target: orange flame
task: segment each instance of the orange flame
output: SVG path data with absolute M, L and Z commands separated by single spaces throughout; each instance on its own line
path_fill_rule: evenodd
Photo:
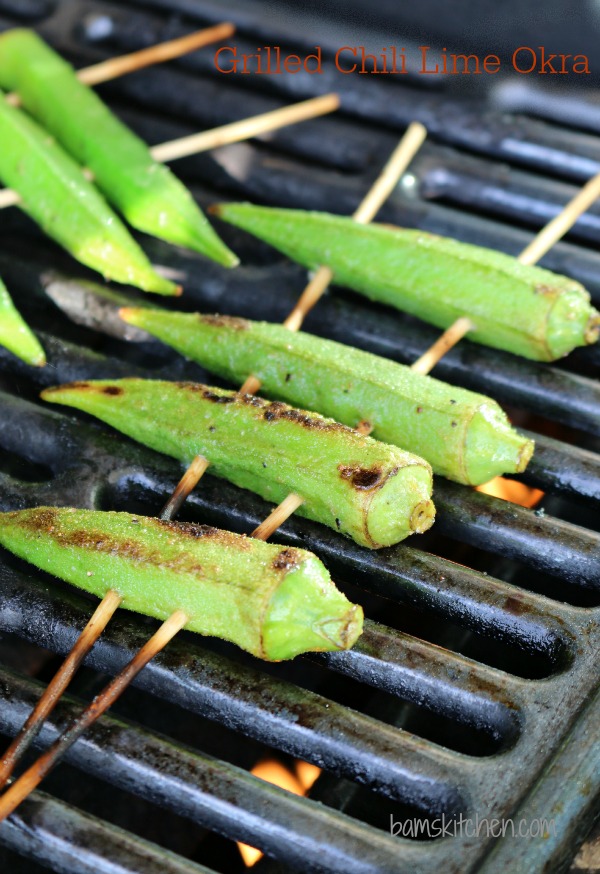
M 257 763 L 251 771 L 253 775 L 265 781 L 298 795 L 305 796 L 321 772 L 321 768 L 298 759 L 294 764 L 294 770 L 290 769 L 275 759 L 267 759 Z M 264 856 L 261 851 L 249 845 L 238 842 L 238 847 L 243 860 L 246 867 L 252 867 Z
M 544 496 L 544 492 L 538 489 L 530 487 L 520 482 L 502 477 L 497 477 L 484 484 L 477 487 L 477 491 L 529 508 L 533 508 L 539 503 Z

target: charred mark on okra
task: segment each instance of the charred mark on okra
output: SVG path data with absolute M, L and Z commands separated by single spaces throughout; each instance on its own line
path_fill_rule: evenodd
M 382 474 L 381 468 L 377 467 L 366 469 L 359 466 L 347 466 L 339 464 L 338 468 L 340 475 L 343 479 L 349 480 L 354 488 L 364 490 L 370 490 L 381 484 Z M 390 476 L 397 472 L 397 468 L 389 473 Z
M 218 314 L 198 314 L 198 319 L 205 324 L 217 327 L 222 327 L 237 330 L 246 330 L 250 327 L 250 322 L 244 318 Z
M 276 556 L 272 563 L 272 567 L 276 570 L 281 570 L 288 572 L 298 567 L 301 561 L 301 554 L 295 548 L 285 548 Z
M 279 401 L 267 402 L 267 407 L 262 418 L 269 422 L 283 419 L 292 421 L 307 428 L 322 431 L 336 431 L 346 433 L 353 430 L 342 424 L 332 421 L 325 420 L 319 416 L 312 416 L 305 412 L 290 407 L 285 403 Z

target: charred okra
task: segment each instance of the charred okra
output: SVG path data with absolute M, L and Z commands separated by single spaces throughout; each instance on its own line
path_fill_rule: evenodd
M 42 398 L 85 410 L 146 445 L 188 463 L 199 453 L 208 459 L 214 473 L 273 502 L 280 502 L 292 491 L 305 499 L 299 513 L 348 535 L 360 544 L 372 548 L 392 545 L 411 534 L 426 531 L 434 520 L 434 507 L 430 498 L 432 483 L 431 468 L 425 461 L 396 447 L 376 441 L 332 420 L 275 402 L 191 383 L 176 383 L 136 379 L 77 383 L 43 391 Z
M 122 317 L 129 323 L 144 329 L 220 376 L 239 383 L 251 372 L 261 380 L 263 393 L 318 411 L 352 427 L 365 419 L 373 425 L 373 437 L 397 445 L 426 459 L 435 472 L 462 483 L 478 485 L 502 473 L 512 473 L 524 470 L 533 452 L 533 442 L 513 429 L 501 407 L 492 399 L 413 372 L 408 367 L 363 351 L 301 332 L 293 333 L 280 325 L 228 317 L 164 312 L 153 308 L 121 310 Z
M 521 264 L 517 259 L 496 251 L 423 232 L 379 225 L 361 225 L 348 218 L 323 213 L 261 207 L 250 204 L 223 204 L 214 210 L 222 219 L 255 235 L 310 269 L 324 263 L 333 271 L 335 282 L 445 329 L 461 316 L 468 316 L 475 325 L 468 339 L 536 360 L 551 361 L 566 355 L 575 348 L 596 342 L 600 331 L 600 315 L 590 304 L 589 294 L 579 282 L 538 267 Z
M 79 163 L 92 170 L 97 186 L 133 227 L 176 244 L 194 249 L 227 266 L 235 266 L 239 261 L 220 239 L 186 188 L 168 168 L 153 159 L 146 144 L 121 122 L 92 90 L 78 80 L 72 67 L 48 46 L 34 31 L 14 28 L 0 37 L 0 87 L 17 92 L 26 110 L 45 127 Z
M 333 651 L 351 648 L 362 631 L 362 607 L 351 604 L 333 583 L 323 563 L 311 553 L 298 548 L 286 548 L 206 526 L 164 521 L 122 513 L 43 507 L 0 514 L 0 544 L 40 568 L 101 598 L 111 588 L 121 595 L 124 608 L 164 620 L 179 609 L 189 617 L 185 629 L 226 639 L 256 656 L 271 661 L 286 660 L 306 651 Z
M 0 180 L 20 195 L 20 208 L 36 221 L 45 232 L 58 242 L 80 262 L 99 272 L 106 278 L 133 285 L 146 291 L 169 295 L 177 294 L 177 286 L 156 273 L 143 252 L 94 186 L 85 179 L 79 166 L 50 136 L 23 112 L 9 105 L 0 91 Z

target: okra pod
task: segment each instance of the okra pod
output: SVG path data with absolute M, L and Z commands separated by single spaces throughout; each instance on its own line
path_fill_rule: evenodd
M 176 244 L 196 250 L 227 266 L 235 266 L 239 261 L 220 239 L 187 189 L 167 167 L 153 159 L 147 145 L 120 121 L 91 89 L 78 80 L 74 70 L 32 30 L 13 29 L 0 36 L 0 87 L 18 92 L 23 105 L 32 116 L 55 137 L 78 162 L 92 171 L 98 187 L 133 227 Z
M 335 586 L 322 562 L 307 550 L 282 547 L 207 526 L 166 521 L 124 513 L 42 507 L 0 514 L 0 543 L 16 555 L 93 595 L 103 597 L 110 588 L 121 595 L 123 608 L 164 620 L 176 610 L 182 610 L 189 619 L 185 629 L 231 641 L 256 656 L 271 661 L 286 660 L 306 651 L 333 651 L 351 648 L 362 631 L 363 608 L 350 603 Z
M 34 366 L 43 366 L 46 362 L 45 353 L 39 342 L 16 309 L 8 291 L 1 279 L 0 282 L 0 344 L 27 363 Z
M 188 464 L 198 453 L 208 459 L 213 473 L 279 504 L 291 491 L 305 499 L 298 513 L 350 536 L 359 544 L 372 548 L 392 545 L 412 533 L 421 533 L 431 526 L 434 516 L 431 468 L 425 461 L 395 447 L 379 442 L 322 416 L 259 398 L 192 383 L 176 383 L 137 379 L 90 381 L 44 390 L 42 398 L 87 411 L 146 445 Z
M 352 427 L 365 419 L 373 425 L 373 437 L 401 447 L 426 459 L 436 473 L 465 484 L 480 484 L 499 474 L 521 472 L 526 466 L 533 452 L 533 442 L 513 429 L 501 407 L 492 399 L 413 372 L 408 367 L 363 351 L 301 332 L 293 333 L 280 325 L 228 317 L 164 312 L 153 308 L 121 309 L 122 317 L 129 323 L 142 328 L 215 373 L 239 384 L 251 372 L 261 380 L 263 393 L 318 411 Z
M 445 329 L 461 316 L 468 316 L 474 325 L 468 339 L 536 360 L 551 361 L 566 355 L 575 348 L 596 342 L 600 331 L 600 314 L 591 306 L 588 292 L 576 281 L 535 266 L 526 265 L 503 253 L 415 230 L 358 224 L 351 219 L 323 213 L 261 207 L 250 204 L 224 204 L 213 209 L 222 219 L 253 234 L 309 268 L 324 264 L 333 271 L 335 282 Z
M 157 274 L 143 252 L 94 186 L 85 179 L 78 164 L 41 128 L 23 112 L 9 105 L 0 91 L 0 178 L 4 184 L 16 191 L 21 198 L 19 205 L 47 234 L 58 242 L 79 261 L 110 279 L 136 286 L 146 291 L 169 295 L 178 294 L 177 286 Z

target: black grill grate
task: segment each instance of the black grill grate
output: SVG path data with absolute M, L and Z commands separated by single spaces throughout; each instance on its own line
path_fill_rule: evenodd
M 588 350 L 550 367 L 464 343 L 442 361 L 436 375 L 495 396 L 543 436 L 524 480 L 548 492 L 541 514 L 444 482 L 436 483 L 437 525 L 417 542 L 372 554 L 309 522 L 293 518 L 276 535 L 281 542 L 305 545 L 322 557 L 337 581 L 366 605 L 370 620 L 355 650 L 267 668 L 226 645 L 185 634 L 138 676 L 137 686 L 174 727 L 196 717 L 231 730 L 231 746 L 215 757 L 206 751 L 203 733 L 191 747 L 123 714 L 106 717 L 69 754 L 69 762 L 86 773 L 228 838 L 247 841 L 280 861 L 259 863 L 258 870 L 351 872 L 561 870 L 590 825 L 599 779 L 591 742 L 596 711 L 600 542 L 596 517 L 600 494 L 598 351 Z M 427 122 L 433 136 L 381 214 L 382 219 L 451 235 L 516 253 L 576 184 L 600 168 L 600 142 L 593 136 L 522 116 L 508 117 L 490 110 L 483 94 L 456 94 L 347 76 L 335 83 L 314 77 L 252 77 L 232 83 L 210 75 L 210 50 L 173 66 L 134 75 L 106 89 L 116 106 L 152 142 L 334 87 L 343 89 L 344 117 L 327 119 L 179 165 L 204 204 L 226 195 L 347 213 L 354 208 L 405 124 L 415 116 Z M 0 269 L 24 313 L 43 333 L 50 366 L 35 373 L 0 351 L 1 509 L 44 503 L 156 512 L 180 475 L 178 465 L 79 417 L 60 414 L 35 400 L 40 387 L 74 379 L 160 374 L 164 378 L 208 378 L 142 334 L 124 343 L 113 297 L 91 296 L 80 269 L 58 254 L 16 210 L 3 214 Z M 0 829 L 0 843 L 57 871 L 201 871 L 196 863 L 151 844 L 151 828 L 142 839 L 41 792 Z M 14 4 L 0 1 L 0 15 L 32 15 L 56 45 L 81 60 L 116 52 L 176 35 L 194 22 L 222 19 L 221 3 L 187 2 L 124 5 L 84 2 Z M 226 229 L 246 266 L 232 273 L 145 240 L 154 261 L 180 274 L 187 294 L 178 305 L 277 321 L 287 314 L 306 280 L 302 272 L 237 232 Z M 90 600 L 3 554 L 0 566 L 0 629 L 11 638 L 64 654 L 89 614 Z M 437 334 L 433 329 L 341 293 L 330 294 L 307 322 L 306 329 L 403 361 L 413 361 Z M 529 841 L 462 838 L 415 842 L 389 835 L 390 819 L 443 816 L 548 818 L 556 821 L 556 837 Z M 267 506 L 260 500 L 209 477 L 185 505 L 189 517 L 247 533 L 264 517 Z M 266 785 L 243 770 L 265 748 L 305 759 L 326 769 L 307 800 Z M 600 301 L 600 256 L 587 245 L 597 230 L 597 209 L 543 263 L 581 279 Z M 96 672 L 114 674 L 148 635 L 148 623 L 121 612 L 86 662 Z M 294 26 L 256 4 L 227 4 L 247 43 L 294 42 Z M 40 688 L 36 681 L 3 667 L 0 671 L 0 731 L 13 734 Z M 47 744 L 79 704 L 69 698 L 46 727 L 40 741 Z M 202 856 L 216 870 L 231 871 L 229 857 Z

